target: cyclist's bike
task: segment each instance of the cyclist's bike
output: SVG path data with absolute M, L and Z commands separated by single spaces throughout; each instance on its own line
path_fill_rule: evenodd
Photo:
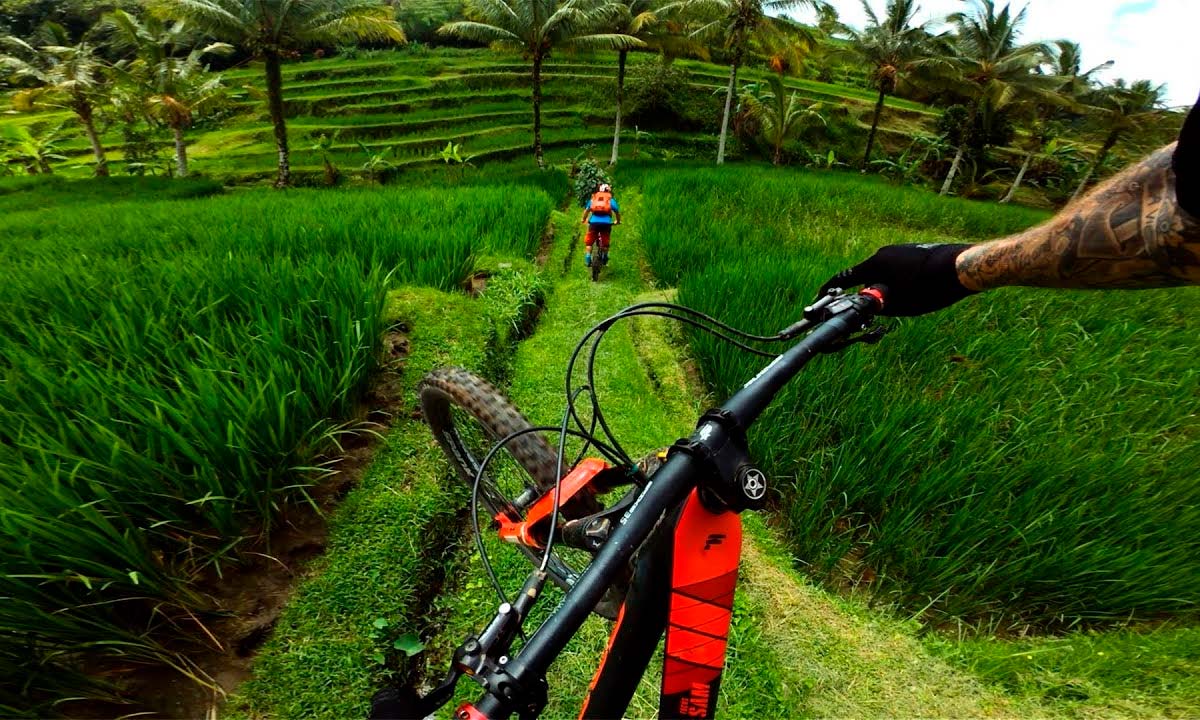
M 590 262 L 588 264 L 591 274 L 591 278 L 592 282 L 597 282 L 599 278 L 602 268 L 608 264 L 610 244 L 601 244 L 600 239 L 596 237 L 596 242 L 592 245 L 593 251 Z M 619 222 L 614 225 L 619 225 Z
M 608 265 L 608 248 L 598 249 L 593 256 L 590 265 L 590 269 L 592 282 L 597 282 L 599 278 L 602 267 Z
M 646 303 L 627 308 L 590 329 L 576 349 L 567 367 L 567 407 L 561 426 L 534 427 L 488 383 L 461 369 L 438 369 L 424 379 L 420 393 L 424 416 L 460 476 L 472 486 L 471 510 L 479 551 L 502 602 L 489 624 L 458 646 L 445 679 L 424 697 L 394 687 L 376 694 L 373 718 L 422 718 L 449 702 L 458 681 L 466 675 L 482 687 L 479 699 L 456 709 L 455 720 L 536 719 L 547 703 L 546 671 L 592 612 L 615 620 L 610 640 L 580 712 L 580 718 L 622 718 L 664 631 L 666 639 L 660 706 L 660 718 L 713 718 L 721 679 L 740 556 L 741 512 L 764 507 L 768 479 L 748 458 L 746 433 L 776 395 L 813 357 L 863 342 L 876 343 L 887 330 L 873 322 L 886 301 L 887 289 L 877 285 L 853 294 L 834 289 L 804 310 L 804 318 L 774 336 L 748 335 L 688 308 L 666 303 Z M 744 349 L 773 359 L 723 405 L 702 415 L 694 433 L 665 451 L 636 462 L 627 455 L 609 429 L 593 390 L 595 352 L 605 332 L 621 319 L 648 315 L 674 319 L 715 335 Z M 489 565 L 478 522 L 481 515 L 497 535 L 523 552 L 536 564 L 517 596 L 506 598 Z M 565 598 L 527 638 L 521 626 L 549 581 L 566 589 Z M 563 460 L 568 435 L 585 441 L 574 464 Z M 574 368 L 587 349 L 586 384 L 575 387 Z M 796 341 L 779 355 L 762 349 L 763 345 Z M 575 403 L 586 392 L 592 402 L 581 414 Z M 557 434 L 556 450 L 546 441 L 545 433 Z M 606 503 L 621 488 L 626 490 L 616 502 Z M 604 459 L 584 457 L 590 447 Z

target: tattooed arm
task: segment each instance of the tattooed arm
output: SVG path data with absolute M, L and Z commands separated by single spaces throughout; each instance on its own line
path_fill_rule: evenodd
M 902 244 L 885 246 L 861 263 L 835 274 L 821 290 L 874 284 L 886 286 L 889 292 L 883 315 L 916 316 L 940 310 L 972 294 L 995 287 L 1014 285 L 1068 288 L 1145 288 L 1200 284 L 1200 105 L 1196 106 L 1185 121 L 1179 144 L 1160 149 L 1070 206 L 1047 223 L 1014 236 L 977 245 L 951 244 Z
M 1200 220 L 1179 207 L 1176 195 L 1176 177 L 1172 167 L 1173 144 L 1158 151 L 1105 183 L 1047 223 L 1017 235 L 967 248 L 956 257 L 958 280 L 969 290 L 977 291 L 1008 285 L 1072 288 L 1145 288 L 1200 284 Z

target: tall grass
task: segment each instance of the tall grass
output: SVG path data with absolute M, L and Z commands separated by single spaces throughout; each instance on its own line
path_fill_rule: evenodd
M 780 515 L 799 555 L 817 574 L 840 582 L 862 583 L 880 598 L 964 619 L 1055 624 L 1191 611 L 1200 598 L 1200 379 L 1192 320 L 1200 313 L 1200 292 L 1193 290 L 1094 293 L 1009 289 L 987 293 L 934 316 L 904 321 L 880 345 L 821 359 L 792 384 L 753 432 L 754 450 L 772 466 L 780 492 Z M 660 277 L 679 285 L 681 301 L 751 330 L 771 332 L 790 324 L 824 279 L 885 243 L 983 239 L 1021 229 L 1042 217 L 1032 211 L 952 200 L 848 176 L 731 168 L 645 176 L 645 237 L 651 263 Z M 705 377 L 719 393 L 729 393 L 756 372 L 761 362 L 699 336 L 692 339 Z
M 327 471 L 322 459 L 334 445 L 375 366 L 388 288 L 403 283 L 454 289 L 471 271 L 475 252 L 527 257 L 535 252 L 554 202 L 532 189 L 477 187 L 469 190 L 245 193 L 203 200 L 61 207 L 8 215 L 0 257 L 6 279 L 0 290 L 0 657 L 27 655 L 34 664 L 87 649 L 142 660 L 164 656 L 153 629 L 206 607 L 187 584 L 192 575 L 222 560 L 250 536 L 266 531 L 279 511 Z M 29 676 L 0 681 L 0 705 Z
M 146 200 L 185 199 L 215 195 L 223 192 L 220 183 L 209 179 L 195 178 L 177 181 L 165 178 L 114 177 L 104 184 L 87 181 L 72 180 L 58 175 L 37 175 L 0 178 L 0 213 L 39 209 L 86 203 L 109 203 L 126 200 Z

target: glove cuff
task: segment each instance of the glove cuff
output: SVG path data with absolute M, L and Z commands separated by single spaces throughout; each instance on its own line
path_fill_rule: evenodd
M 924 275 L 937 285 L 932 294 L 940 296 L 946 300 L 946 306 L 978 292 L 964 286 L 960 280 L 956 265 L 957 257 L 974 245 L 968 244 L 941 244 L 932 248 L 926 261 Z

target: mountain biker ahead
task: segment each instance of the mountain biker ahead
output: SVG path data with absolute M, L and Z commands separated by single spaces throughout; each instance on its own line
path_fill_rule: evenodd
M 978 244 L 906 244 L 885 246 L 863 262 L 839 273 L 825 283 L 825 288 L 880 284 L 890 289 L 885 315 L 914 316 L 940 310 L 972 294 L 1000 286 L 1108 289 L 1112 288 L 1135 289 L 1200 284 L 1200 101 L 1187 117 L 1177 143 L 1165 146 L 1113 177 L 1042 225 L 1006 238 Z
M 596 193 L 592 195 L 583 212 L 581 224 L 589 225 L 585 240 L 586 249 L 585 264 L 590 267 L 593 260 L 592 249 L 595 244 L 599 243 L 597 261 L 602 265 L 607 264 L 612 224 L 621 224 L 621 217 L 618 203 L 612 192 L 612 186 L 607 183 L 601 183 Z

